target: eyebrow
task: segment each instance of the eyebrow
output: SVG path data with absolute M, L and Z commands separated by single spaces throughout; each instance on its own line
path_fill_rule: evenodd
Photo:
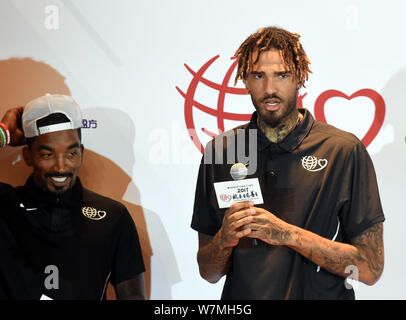
M 38 148 L 38 150 L 42 150 L 53 151 L 53 148 L 50 147 L 46 145 L 40 145 Z M 68 147 L 67 149 L 79 148 L 81 146 L 77 143 L 74 143 L 69 146 Z
M 283 71 L 275 72 L 276 75 L 289 74 L 291 74 L 291 71 L 287 70 L 288 71 Z M 251 71 L 251 74 L 262 74 L 265 72 L 261 71 Z
M 276 72 L 277 75 L 290 74 L 291 74 L 291 71 L 287 70 L 288 71 L 284 71 Z
M 79 143 L 75 143 L 71 144 L 68 148 L 69 149 L 75 148 L 79 148 L 80 147 Z
M 40 145 L 39 147 L 38 145 L 38 150 L 44 150 L 53 151 L 53 149 L 52 148 L 45 145 Z

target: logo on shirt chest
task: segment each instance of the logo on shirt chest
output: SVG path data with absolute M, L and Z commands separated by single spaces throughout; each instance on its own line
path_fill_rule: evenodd
M 106 217 L 107 214 L 106 211 L 100 210 L 95 209 L 97 208 L 89 207 L 82 207 L 82 212 L 84 216 L 90 219 L 95 220 L 100 220 Z
M 326 159 L 318 159 L 317 157 L 313 156 L 303 156 L 301 162 L 302 160 L 302 164 L 303 168 L 309 171 L 314 172 L 319 171 L 323 169 L 327 166 L 328 162 L 328 160 Z

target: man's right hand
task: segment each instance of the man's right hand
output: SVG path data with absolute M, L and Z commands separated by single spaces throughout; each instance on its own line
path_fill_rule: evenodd
M 25 140 L 24 133 L 22 127 L 22 116 L 24 107 L 16 107 L 11 109 L 7 110 L 1 121 L 3 123 L 8 127 L 10 134 L 10 146 L 20 146 L 25 144 Z
M 241 231 L 241 227 L 251 222 L 256 211 L 253 207 L 255 205 L 250 200 L 245 202 L 238 202 L 233 204 L 225 213 L 223 220 L 222 226 L 219 232 L 220 247 L 223 249 L 236 246 L 241 238 L 247 236 L 251 231 L 249 228 Z
M 199 232 L 199 249 L 197 257 L 200 273 L 202 277 L 211 283 L 216 283 L 224 275 L 229 271 L 230 265 L 230 258 L 234 247 L 238 244 L 240 239 L 250 234 L 251 230 L 248 228 L 241 231 L 241 227 L 251 222 L 256 211 L 252 202 L 240 202 L 234 204 L 225 212 L 221 228 L 214 236 L 209 235 Z

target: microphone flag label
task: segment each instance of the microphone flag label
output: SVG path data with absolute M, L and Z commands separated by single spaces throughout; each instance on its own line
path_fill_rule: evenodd
M 263 199 L 260 187 L 258 178 L 252 178 L 248 179 L 234 181 L 230 181 L 220 182 L 214 183 L 214 186 L 218 203 L 220 209 L 225 208 L 229 208 L 233 204 L 237 202 L 251 201 L 255 204 L 263 204 Z

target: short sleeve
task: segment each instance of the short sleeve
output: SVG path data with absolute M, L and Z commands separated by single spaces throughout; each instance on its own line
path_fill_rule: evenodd
M 349 158 L 348 169 L 352 176 L 351 183 L 351 187 L 346 209 L 342 211 L 340 218 L 344 231 L 349 239 L 353 238 L 374 225 L 385 220 L 380 199 L 376 175 L 372 161 L 363 143 L 360 142 L 355 145 Z
M 10 185 L 3 183 L 0 182 L 0 200 L 2 204 L 2 206 L 0 206 L 0 216 L 4 215 L 5 210 L 6 211 L 9 211 L 8 204 L 10 204 L 13 197 L 15 197 L 15 193 L 13 189 Z
M 145 270 L 139 238 L 136 227 L 128 211 L 124 206 L 124 211 L 118 222 L 117 233 L 118 239 L 114 256 L 111 279 L 112 284 L 115 285 L 127 280 L 134 278 Z
M 20 249 L 13 234 L 9 228 L 7 223 L 0 215 L 0 296 L 0 300 L 4 300 L 8 299 L 15 300 L 39 300 L 42 294 L 41 291 L 42 275 L 32 269 L 27 263 L 24 258 L 24 254 Z
M 214 180 L 213 165 L 204 163 L 204 158 L 203 156 L 199 169 L 196 187 L 194 203 L 193 215 L 191 224 L 191 228 L 202 233 L 214 236 L 221 227 L 221 222 L 219 216 L 210 201 L 210 196 L 212 192 Z

